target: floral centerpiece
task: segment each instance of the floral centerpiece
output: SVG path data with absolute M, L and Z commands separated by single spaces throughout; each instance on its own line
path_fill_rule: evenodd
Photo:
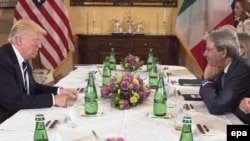
M 141 103 L 147 99 L 151 93 L 150 88 L 146 83 L 143 83 L 143 81 L 138 75 L 134 75 L 130 73 L 126 73 L 125 75 L 119 75 L 111 78 L 109 85 L 105 86 L 101 88 L 101 95 L 102 97 L 111 98 L 111 106 L 116 107 L 120 109 L 126 109 L 130 107 L 135 106 L 140 103 Z
M 140 59 L 138 56 L 135 56 L 129 53 L 130 54 L 123 59 L 122 60 L 120 64 L 122 68 L 123 68 L 128 71 L 135 71 L 141 68 L 143 65 L 144 64 L 142 60 L 141 62 Z

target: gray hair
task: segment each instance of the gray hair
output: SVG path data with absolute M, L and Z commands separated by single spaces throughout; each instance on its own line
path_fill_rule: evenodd
M 42 27 L 33 21 L 29 19 L 22 19 L 17 21 L 15 21 L 17 22 L 13 25 L 8 38 L 8 42 L 13 43 L 15 42 L 15 37 L 24 35 L 25 34 L 30 31 L 34 31 L 39 32 L 44 35 L 48 34 L 47 33 Z
M 218 51 L 221 51 L 225 49 L 227 50 L 227 57 L 235 58 L 239 56 L 239 51 L 240 45 L 238 40 L 237 33 L 234 31 L 228 28 L 223 28 L 223 27 L 219 29 L 214 31 L 211 33 L 205 36 L 205 40 L 209 40 L 213 42 L 214 44 L 214 45 Z

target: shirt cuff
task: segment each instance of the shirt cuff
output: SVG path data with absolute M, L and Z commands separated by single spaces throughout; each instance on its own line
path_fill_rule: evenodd
M 57 90 L 57 94 L 60 94 L 60 89 L 64 88 L 63 87 L 59 87 Z
M 52 92 L 52 97 L 53 107 L 55 104 L 55 98 L 53 93 Z
M 209 83 L 215 83 L 213 81 L 208 79 L 204 79 L 202 82 L 202 86 L 204 86 Z

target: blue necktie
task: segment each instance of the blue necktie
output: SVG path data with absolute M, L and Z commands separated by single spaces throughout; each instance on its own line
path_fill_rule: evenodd
M 225 83 L 225 78 L 226 72 L 225 74 L 223 70 L 221 77 L 221 88 L 224 89 Z
M 29 94 L 28 85 L 28 80 L 27 82 L 28 79 L 27 66 L 26 60 L 25 62 L 24 60 L 22 64 L 24 76 L 24 83 L 25 93 L 28 94 Z

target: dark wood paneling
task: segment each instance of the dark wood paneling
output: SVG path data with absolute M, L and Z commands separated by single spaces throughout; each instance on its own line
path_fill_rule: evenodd
M 84 64 L 98 64 L 103 63 L 105 56 L 109 56 L 111 48 L 114 48 L 118 64 L 121 60 L 121 59 L 128 55 L 128 53 L 132 53 L 132 54 L 140 57 L 142 61 L 146 61 L 150 47 L 151 49 L 152 47 L 154 56 L 159 58 L 160 64 L 169 65 L 179 65 L 179 59 L 180 45 L 178 39 L 174 36 L 166 36 L 140 35 L 142 36 L 126 35 L 122 36 L 118 35 L 88 35 L 78 34 L 78 35 L 79 63 Z

